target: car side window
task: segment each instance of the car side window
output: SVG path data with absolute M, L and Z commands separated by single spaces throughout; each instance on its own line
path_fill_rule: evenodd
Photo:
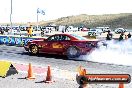
M 54 36 L 52 36 L 47 39 L 49 41 L 50 41 L 54 40 Z
M 50 38 L 49 36 L 48 41 L 60 41 L 69 40 L 71 39 L 67 36 L 63 35 L 56 35 L 51 37 Z
M 46 40 L 51 41 L 58 41 L 59 40 L 59 36 L 57 35 L 55 35 L 50 37 Z
M 54 41 L 55 40 L 55 36 L 52 36 L 48 38 L 48 41 Z
M 62 39 L 63 41 L 66 40 L 70 40 L 70 38 L 68 36 L 62 35 L 61 41 Z
M 62 35 L 59 35 L 59 41 L 63 40 L 62 39 Z
M 66 40 L 72 40 L 67 36 L 66 36 Z
M 54 36 L 54 41 L 58 41 L 59 40 L 59 36 L 57 35 L 58 36 Z

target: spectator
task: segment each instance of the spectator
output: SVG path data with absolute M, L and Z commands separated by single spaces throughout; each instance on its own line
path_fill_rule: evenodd
M 64 33 L 64 29 L 62 29 L 62 33 Z
M 27 29 L 28 37 L 32 37 L 32 35 L 33 29 L 31 24 Z
M 129 38 L 131 38 L 131 35 L 129 31 L 129 34 L 126 36 Z
M 2 30 L 0 31 L 3 36 L 4 34 L 4 30 Z
M 127 34 L 126 36 L 125 34 L 125 40 L 129 39 L 128 38 Z
M 123 40 L 124 33 L 122 32 L 119 38 L 119 41 Z
M 41 36 L 44 37 L 44 32 L 45 34 L 44 28 L 41 32 Z
M 106 40 L 111 40 L 113 35 L 112 36 L 112 32 L 111 34 L 109 30 L 106 38 Z

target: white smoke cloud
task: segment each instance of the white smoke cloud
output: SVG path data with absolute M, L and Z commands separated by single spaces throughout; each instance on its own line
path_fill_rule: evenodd
M 123 65 L 132 65 L 131 61 L 132 62 L 131 56 L 132 58 L 132 39 L 128 39 L 130 40 L 126 40 L 119 42 L 120 41 L 115 41 L 113 40 L 106 43 L 108 44 L 107 48 L 102 48 L 104 47 L 97 49 L 90 54 L 89 56 L 85 57 L 85 60 L 97 62 L 106 63 L 114 64 Z

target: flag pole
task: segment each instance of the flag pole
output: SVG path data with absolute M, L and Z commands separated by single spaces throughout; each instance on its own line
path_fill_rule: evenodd
M 11 32 L 9 33 L 12 33 L 12 0 L 11 1 L 11 6 L 10 10 L 11 8 L 10 17 L 10 24 Z
M 38 19 L 39 21 L 38 14 L 40 13 L 44 15 L 45 15 L 45 13 L 42 9 L 41 12 L 38 7 L 37 10 L 37 31 L 39 27 L 38 26 L 39 24 Z

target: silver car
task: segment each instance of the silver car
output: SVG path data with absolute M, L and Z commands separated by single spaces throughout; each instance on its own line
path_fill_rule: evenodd
M 123 28 L 117 28 L 116 30 L 115 28 L 115 33 L 117 33 L 117 34 L 126 32 L 127 30 Z

